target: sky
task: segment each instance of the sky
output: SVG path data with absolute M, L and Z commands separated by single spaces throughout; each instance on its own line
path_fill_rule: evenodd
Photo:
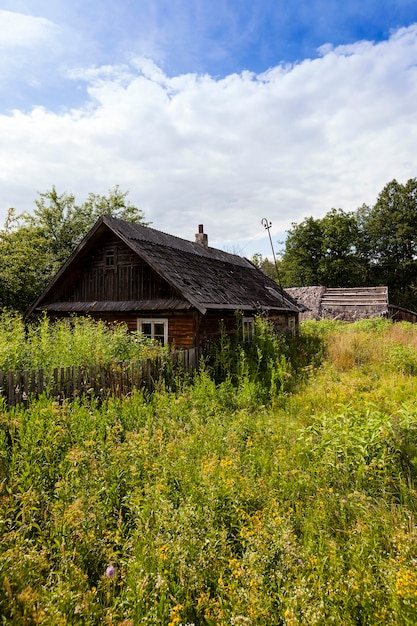
M 147 0 L 0 0 L 0 227 L 10 208 L 32 212 L 39 194 L 51 189 L 74 194 L 81 204 L 90 192 L 105 195 L 118 184 L 132 204 L 142 209 L 154 228 L 191 240 L 202 223 L 210 245 L 249 257 L 256 253 L 271 257 L 269 236 L 261 221 L 266 217 L 277 255 L 291 225 L 311 216 L 319 219 L 334 207 L 353 212 L 364 203 L 372 206 L 385 185 L 394 178 L 403 183 L 417 175 L 417 4 L 416 0 Z

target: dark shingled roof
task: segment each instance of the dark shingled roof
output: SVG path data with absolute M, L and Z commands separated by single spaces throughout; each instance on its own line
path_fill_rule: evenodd
M 210 309 L 225 310 L 230 309 L 246 311 L 262 310 L 280 312 L 298 312 L 304 308 L 285 292 L 271 279 L 266 276 L 248 260 L 240 256 L 209 247 L 158 231 L 149 227 L 108 216 L 103 216 L 97 222 L 55 277 L 35 304 L 31 307 L 31 311 L 44 307 L 48 293 L 81 253 L 89 249 L 97 237 L 101 236 L 103 229 L 108 229 L 117 236 L 133 251 L 162 277 L 191 305 L 204 314 Z M 103 303 L 88 303 L 92 310 L 103 310 Z M 117 303 L 109 304 L 107 310 L 112 309 Z M 127 310 L 128 304 L 123 302 L 123 309 Z M 52 303 L 45 308 L 53 309 Z
M 299 308 L 293 299 L 282 291 L 276 283 L 267 277 L 249 261 L 242 257 L 186 240 L 141 225 L 110 217 L 103 217 L 104 222 L 110 226 L 111 230 L 125 240 L 133 250 L 169 281 L 187 299 L 192 299 L 199 310 L 230 308 L 245 310 L 260 308 L 286 311 L 291 310 L 298 312 Z

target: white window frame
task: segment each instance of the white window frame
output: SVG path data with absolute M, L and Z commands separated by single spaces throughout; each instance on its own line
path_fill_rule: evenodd
M 154 333 L 155 329 L 155 324 L 164 324 L 164 346 L 168 345 L 168 318 L 137 318 L 137 328 L 138 332 L 142 332 L 142 324 L 144 323 L 151 324 L 151 339 L 155 339 Z
M 255 321 L 253 317 L 243 317 L 242 320 L 242 327 L 243 341 L 245 342 L 251 342 L 255 334 Z

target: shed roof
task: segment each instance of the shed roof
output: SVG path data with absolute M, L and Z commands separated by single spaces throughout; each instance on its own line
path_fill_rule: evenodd
M 310 287 L 289 288 L 288 293 L 300 303 L 304 304 L 308 310 L 304 318 L 336 318 L 350 320 L 386 315 L 388 311 L 388 286 L 345 288 L 329 288 L 321 286 L 308 286 Z

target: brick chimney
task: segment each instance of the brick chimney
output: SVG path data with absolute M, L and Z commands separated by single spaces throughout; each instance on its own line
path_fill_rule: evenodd
M 198 226 L 198 233 L 196 233 L 195 238 L 195 242 L 203 246 L 203 247 L 207 249 L 208 247 L 208 238 L 207 234 L 204 233 L 204 228 L 202 224 Z

